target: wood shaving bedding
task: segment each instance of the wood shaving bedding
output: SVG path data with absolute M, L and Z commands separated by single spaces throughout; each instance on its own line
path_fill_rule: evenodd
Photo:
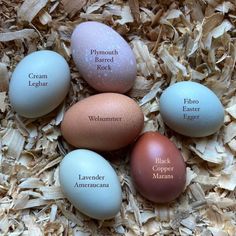
M 117 235 L 133 236 L 172 235 L 219 235 L 236 236 L 236 158 L 236 72 L 235 68 L 236 56 L 236 4 L 234 0 L 225 1 L 221 0 L 187 0 L 183 1 L 165 0 L 156 1 L 91 0 L 82 1 L 68 0 L 39 0 L 4 1 L 0 2 L 0 152 L 0 235 L 68 235 L 91 236 Z M 113 219 L 105 221 L 96 221 L 85 216 L 75 209 L 66 199 L 60 189 L 58 166 L 64 155 L 73 149 L 60 137 L 59 127 L 66 109 L 79 100 L 95 93 L 80 76 L 71 58 L 70 43 L 70 36 L 74 27 L 79 23 L 87 20 L 95 20 L 108 24 L 120 33 L 132 47 L 137 59 L 138 74 L 134 87 L 128 94 L 138 102 L 145 115 L 145 124 L 144 131 L 158 131 L 168 136 L 181 150 L 187 165 L 187 180 L 184 193 L 174 202 L 163 206 L 146 201 L 134 188 L 129 171 L 129 156 L 127 152 L 115 154 L 119 162 L 112 161 L 121 182 L 123 193 L 122 211 Z M 62 54 L 70 65 L 72 77 L 71 90 L 64 103 L 57 109 L 48 115 L 39 119 L 25 119 L 14 113 L 9 105 L 8 90 L 10 76 L 18 62 L 29 53 L 41 49 L 54 50 Z M 199 82 L 211 88 L 219 97 L 225 107 L 225 118 L 224 125 L 218 133 L 209 137 L 198 139 L 186 138 L 174 133 L 164 125 L 159 112 L 159 98 L 163 90 L 173 82 L 191 80 Z

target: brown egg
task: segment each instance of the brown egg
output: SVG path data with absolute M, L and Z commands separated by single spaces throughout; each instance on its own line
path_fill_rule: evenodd
M 131 158 L 131 175 L 135 185 L 140 194 L 151 201 L 158 203 L 166 203 L 171 201 L 175 199 L 180 195 L 184 188 L 186 180 L 186 168 L 185 163 L 182 156 L 180 152 L 174 144 L 166 137 L 156 132 L 147 132 L 140 137 L 136 143 L 132 151 Z
M 61 125 L 62 134 L 67 142 L 76 147 L 85 148 L 103 151 L 109 151 L 119 149 L 134 141 L 141 131 L 143 127 L 144 119 L 143 114 L 140 108 L 134 100 L 124 95 L 113 93 L 104 93 L 92 96 L 91 96 L 80 101 L 71 107 L 66 113 Z

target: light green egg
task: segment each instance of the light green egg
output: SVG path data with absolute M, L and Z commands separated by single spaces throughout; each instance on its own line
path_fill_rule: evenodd
M 214 92 L 209 89 L 205 86 L 195 82 L 187 81 L 176 83 L 167 88 L 162 94 L 160 98 L 160 113 L 164 122 L 165 122 L 168 127 L 180 134 L 191 137 L 202 137 L 210 135 L 218 131 L 222 125 L 224 121 L 224 110 L 223 106 L 218 98 Z
M 61 162 L 59 170 L 59 175 L 61 187 L 64 194 L 71 203 L 80 211 L 89 217 L 101 220 L 109 219 L 115 217 L 118 212 L 120 211 L 122 199 L 121 186 L 118 177 L 110 164 L 100 155 L 92 151 L 84 149 L 78 149 L 67 154 Z

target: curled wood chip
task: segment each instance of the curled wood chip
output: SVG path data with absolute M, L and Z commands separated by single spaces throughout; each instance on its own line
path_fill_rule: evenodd
M 192 215 L 190 215 L 190 216 L 184 219 L 180 222 L 181 224 L 182 225 L 186 227 L 192 231 L 195 230 L 197 224 L 196 222 L 196 218 Z
M 7 91 L 9 82 L 9 75 L 8 70 L 6 64 L 2 63 L 0 63 L 0 92 L 2 92 Z
M 234 207 L 236 206 L 236 201 L 233 199 L 226 197 L 222 197 L 218 195 L 218 194 L 214 192 L 210 192 L 206 198 L 208 204 L 211 205 L 215 205 L 219 208 L 223 208 Z
M 136 39 L 131 42 L 131 43 L 133 46 L 133 50 L 137 60 L 137 63 L 138 71 L 145 77 L 152 75 L 154 75 L 155 78 L 160 77 L 162 77 L 161 76 L 160 72 L 159 74 L 156 67 L 157 65 L 157 61 L 152 53 L 150 53 L 148 48 L 146 44 L 140 40 Z
M 186 175 L 186 179 L 185 188 L 186 189 L 188 185 L 191 185 L 189 184 L 193 181 L 192 180 L 198 175 L 188 167 L 187 167 L 186 171 L 187 171 Z
M 226 189 L 232 191 L 235 189 L 236 185 L 236 164 L 235 164 L 233 165 L 232 165 L 228 167 L 221 172 L 221 175 L 219 179 L 219 185 L 221 188 Z
M 28 215 L 24 215 L 22 219 L 25 225 L 28 230 L 29 235 L 36 236 L 43 236 L 43 233 L 41 229 L 37 223 L 35 221 L 34 217 Z
M 5 100 L 7 96 L 6 97 L 6 92 L 0 92 L 0 110 L 1 112 L 5 112 L 7 103 L 6 104 Z
M 224 152 L 224 147 L 222 146 L 223 149 L 219 149 L 219 144 L 217 141 L 217 137 L 215 134 L 211 139 L 207 138 L 203 138 L 200 140 L 195 140 L 196 144 L 196 147 L 190 145 L 190 149 L 194 152 L 201 158 L 206 161 L 217 164 L 222 164 L 227 156 Z
M 172 74 L 177 75 L 180 71 L 183 76 L 188 76 L 187 70 L 185 66 L 178 62 L 174 57 L 170 55 L 166 48 L 163 46 L 159 48 L 158 54 L 165 64 L 169 69 Z
M 20 189 L 21 187 L 22 189 L 26 188 L 28 189 L 35 188 L 39 188 L 45 185 L 44 184 L 39 178 L 27 178 L 27 179 L 22 182 L 22 183 L 18 185 Z
M 156 94 L 160 91 L 161 91 L 160 87 L 163 83 L 163 81 L 158 81 L 160 82 L 155 83 L 151 89 L 150 92 L 149 92 L 142 98 L 140 102 L 140 106 L 142 106 L 156 97 Z
M 137 0 L 129 0 L 129 4 L 130 8 L 135 20 L 137 21 L 135 22 L 140 22 L 140 14 L 139 5 L 139 1 Z
M 215 10 L 223 13 L 223 14 L 227 13 L 231 10 L 235 10 L 235 4 L 234 6 L 231 2 L 227 1 L 222 2 L 224 3 L 218 5 L 215 9 Z
M 34 29 L 25 29 L 17 31 L 14 32 L 0 33 L 0 42 L 6 42 L 14 40 L 18 40 L 21 39 L 19 40 L 25 39 L 36 38 L 38 35 Z
M 131 13 L 130 7 L 129 6 L 125 6 L 122 8 L 121 15 L 121 19 L 116 21 L 118 23 L 122 25 L 123 25 L 127 23 L 133 22 L 134 21 L 133 17 Z
M 236 153 L 236 139 L 232 139 L 228 144 L 231 150 Z
M 60 187 L 58 186 L 42 186 L 44 187 L 40 187 L 39 189 L 43 194 L 43 199 L 46 200 L 54 200 L 58 199 L 65 198 L 62 192 Z
M 66 12 L 70 14 L 71 18 L 73 16 L 84 7 L 87 1 L 88 0 L 62 0 L 62 2 L 64 6 Z
M 49 0 L 25 0 L 21 6 L 18 11 L 18 20 L 21 21 L 31 22 L 39 12 L 39 11 L 45 7 L 48 1 Z
M 100 0 L 98 1 L 97 1 L 91 5 L 89 6 L 88 7 L 86 11 L 86 14 L 90 14 L 96 11 L 106 4 L 112 1 L 110 0 Z
M 50 217 L 50 222 L 51 222 L 55 221 L 57 213 L 57 210 L 58 208 L 56 204 L 52 204 L 51 208 Z
M 224 128 L 224 143 L 228 143 L 229 142 L 235 137 L 236 137 L 236 121 L 232 121 L 231 123 Z
M 66 209 L 65 205 L 58 201 L 56 202 L 58 203 L 56 203 L 59 209 L 62 211 L 63 215 L 65 215 L 65 217 L 69 219 L 73 222 L 74 222 L 79 226 L 83 226 L 83 222 L 79 219 L 79 217 L 74 214 L 70 211 Z
M 11 128 L 7 130 L 6 134 L 2 137 L 2 142 L 1 140 L 2 145 L 3 145 L 7 146 L 7 154 L 15 159 L 18 159 L 20 156 L 21 152 L 22 152 L 25 141 L 25 139 L 17 129 L 11 129 Z
M 44 11 L 42 11 L 39 15 L 39 21 L 40 21 L 42 25 L 46 25 L 52 21 L 52 17 L 51 16 L 48 12 Z
M 234 105 L 227 108 L 226 109 L 227 112 L 235 119 L 236 119 L 236 104 L 234 104 Z

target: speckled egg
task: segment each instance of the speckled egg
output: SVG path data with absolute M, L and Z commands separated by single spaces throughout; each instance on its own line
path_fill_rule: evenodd
M 133 142 L 142 130 L 144 121 L 144 117 L 141 109 L 135 101 L 127 96 L 121 94 L 111 93 L 103 93 L 94 95 L 84 99 L 73 105 L 65 114 L 61 127 L 62 134 L 67 142 L 76 147 L 86 148 L 94 150 L 109 151 L 119 149 Z
M 218 98 L 210 89 L 205 86 L 195 82 L 187 81 L 176 83 L 167 88 L 163 93 L 160 98 L 160 113 L 162 117 L 164 122 L 172 129 L 177 132 L 183 135 L 193 137 L 202 137 L 210 135 L 218 131 L 223 124 L 224 118 L 224 110 L 223 106 Z
M 78 25 L 73 32 L 71 39 L 71 46 L 73 59 L 81 75 L 88 83 L 92 87 L 99 91 L 106 92 L 112 92 L 125 93 L 133 86 L 137 71 L 136 64 L 136 59 L 132 50 L 127 42 L 115 31 L 110 27 L 102 23 L 90 21 L 91 22 L 85 22 Z

